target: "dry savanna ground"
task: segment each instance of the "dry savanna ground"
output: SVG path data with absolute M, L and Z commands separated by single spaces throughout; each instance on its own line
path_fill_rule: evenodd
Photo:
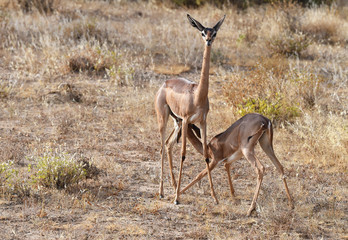
M 348 233 L 348 154 L 348 9 L 339 6 L 302 8 L 295 4 L 267 5 L 240 10 L 230 7 L 219 9 L 207 5 L 197 9 L 176 8 L 159 2 L 58 0 L 41 2 L 54 2 L 49 8 L 40 7 L 40 1 L 34 1 L 31 8 L 23 5 L 26 1 L 0 0 L 0 230 L 2 239 L 194 239 L 348 239 Z M 266 170 L 256 209 L 250 217 L 245 217 L 256 185 L 256 173 L 244 158 L 232 165 L 232 176 L 237 198 L 231 199 L 224 166 L 219 166 L 211 173 L 220 204 L 214 205 L 206 178 L 182 195 L 180 205 L 173 205 L 174 190 L 171 186 L 167 161 L 165 173 L 165 198 L 160 200 L 158 194 L 160 171 L 160 142 L 153 101 L 157 90 L 166 79 L 181 76 L 198 82 L 202 63 L 203 45 L 199 32 L 190 26 L 186 17 L 187 12 L 206 26 L 211 26 L 226 13 L 226 19 L 219 31 L 212 48 L 209 92 L 208 139 L 224 130 L 245 113 L 257 111 L 271 118 L 274 124 L 274 149 L 286 171 L 289 188 L 295 204 L 294 210 L 289 208 L 281 179 L 271 162 L 257 145 L 256 152 Z M 189 144 L 183 172 L 183 186 L 206 166 L 202 158 Z M 177 177 L 181 149 L 178 144 L 175 148 L 174 172 Z

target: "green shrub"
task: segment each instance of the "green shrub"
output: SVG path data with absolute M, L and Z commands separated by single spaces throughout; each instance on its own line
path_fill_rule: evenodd
M 58 149 L 47 149 L 41 157 L 34 158 L 35 164 L 35 173 L 31 177 L 34 183 L 38 184 L 38 185 L 50 188 L 64 189 L 70 185 L 77 184 L 86 177 L 86 172 L 83 167 L 83 163 L 78 160 L 75 155 L 71 155 Z
M 277 94 L 274 99 L 249 98 L 242 103 L 238 105 L 237 110 L 238 114 L 242 116 L 249 113 L 259 113 L 267 117 L 273 121 L 280 122 L 290 121 L 299 116 L 300 116 L 300 110 L 295 104 L 291 104 L 278 94 Z
M 9 162 L 4 162 L 0 164 L 0 190 L 3 196 L 6 196 L 10 198 L 16 197 L 18 198 L 22 198 L 30 195 L 30 186 L 25 179 L 20 176 L 18 170 L 14 169 L 14 165 L 13 161 L 7 161 Z
M 2 187 L 6 185 L 6 183 L 10 182 L 13 178 L 18 172 L 13 169 L 13 161 L 7 161 L 9 162 L 4 162 L 0 164 L 0 184 Z

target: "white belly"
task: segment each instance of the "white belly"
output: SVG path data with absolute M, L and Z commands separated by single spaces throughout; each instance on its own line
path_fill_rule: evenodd
M 194 123 L 204 121 L 206 119 L 206 115 L 202 113 L 204 112 L 201 111 L 197 111 L 197 112 L 190 117 L 189 116 L 188 122 L 190 123 Z
M 239 160 L 243 155 L 241 151 L 237 151 L 235 152 L 231 155 L 228 157 L 223 159 L 222 162 L 227 163 L 225 164 L 230 164 L 234 162 Z

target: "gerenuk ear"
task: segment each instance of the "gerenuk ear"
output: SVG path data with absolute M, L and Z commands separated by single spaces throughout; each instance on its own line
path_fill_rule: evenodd
M 224 16 L 221 20 L 220 18 L 219 22 L 212 28 L 216 31 L 218 31 L 220 27 L 224 21 L 224 20 L 226 16 L 225 14 Z
M 187 16 L 187 17 L 191 25 L 196 28 L 200 31 L 202 31 L 206 28 L 196 20 L 192 18 L 188 13 Z

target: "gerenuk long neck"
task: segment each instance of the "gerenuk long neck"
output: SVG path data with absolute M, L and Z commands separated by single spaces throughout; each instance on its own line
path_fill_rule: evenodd
M 198 86 L 195 98 L 195 102 L 199 104 L 205 104 L 207 100 L 208 96 L 209 82 L 209 74 L 210 62 L 210 58 L 211 46 L 209 46 L 205 45 L 205 49 L 204 51 L 202 67 L 200 81 L 198 85 Z

